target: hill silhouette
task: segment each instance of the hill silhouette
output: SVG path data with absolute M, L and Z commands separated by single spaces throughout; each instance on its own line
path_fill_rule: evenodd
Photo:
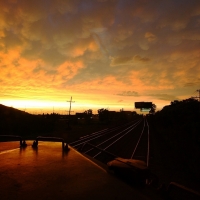
M 40 115 L 33 115 L 23 111 L 10 107 L 5 106 L 1 104 L 0 105 L 0 134 L 8 135 L 13 134 L 11 135 L 29 136 L 42 133 L 43 134 L 53 131 L 53 119 L 45 118 L 44 116 Z

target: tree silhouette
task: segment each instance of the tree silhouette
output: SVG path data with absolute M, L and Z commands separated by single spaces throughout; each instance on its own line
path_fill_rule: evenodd
M 99 120 L 102 122 L 108 122 L 109 120 L 109 111 L 106 109 L 103 108 L 98 110 Z
M 154 104 L 152 104 L 152 106 L 149 112 L 149 114 L 155 114 L 156 109 L 156 105 Z
M 92 114 L 92 109 L 88 109 L 90 110 L 86 110 L 84 113 L 84 116 L 87 123 L 90 123 L 91 122 L 93 113 Z

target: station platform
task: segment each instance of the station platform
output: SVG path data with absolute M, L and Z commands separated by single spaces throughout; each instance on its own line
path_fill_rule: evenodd
M 160 199 L 160 198 L 148 193 L 145 189 L 138 189 L 129 185 L 110 174 L 103 168 L 93 162 L 75 150 L 71 146 L 69 151 L 65 152 L 62 149 L 62 144 L 55 142 L 39 142 L 38 147 L 34 148 L 32 147 L 33 141 L 26 141 L 28 147 L 20 148 L 19 146 L 19 142 L 0 142 L 0 200 L 11 199 L 29 200 L 36 199 L 62 199 L 101 200 L 109 200 L 116 199 L 114 200 L 128 199 L 135 200 Z

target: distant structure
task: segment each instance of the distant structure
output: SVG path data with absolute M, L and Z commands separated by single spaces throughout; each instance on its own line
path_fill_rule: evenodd
M 135 102 L 135 107 L 136 109 L 140 109 L 140 111 L 144 112 L 148 112 L 152 114 L 155 113 L 156 105 L 151 102 Z

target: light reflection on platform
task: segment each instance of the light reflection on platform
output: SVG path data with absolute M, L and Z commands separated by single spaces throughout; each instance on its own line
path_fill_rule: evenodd
M 8 143 L 0 143 L 3 149 L 4 144 L 5 144 L 5 153 L 0 154 L 1 165 L 0 166 L 0 192 L 1 200 L 8 199 L 96 199 L 94 200 L 103 199 L 151 199 L 144 194 L 143 192 L 133 188 L 109 174 L 83 156 L 72 148 L 66 153 L 62 151 L 62 144 L 54 142 L 39 142 L 38 147 L 36 148 L 32 148 L 32 141 L 27 141 L 27 148 L 14 148 L 13 144 L 9 152 L 6 146 Z M 15 143 L 19 145 L 19 141 Z

